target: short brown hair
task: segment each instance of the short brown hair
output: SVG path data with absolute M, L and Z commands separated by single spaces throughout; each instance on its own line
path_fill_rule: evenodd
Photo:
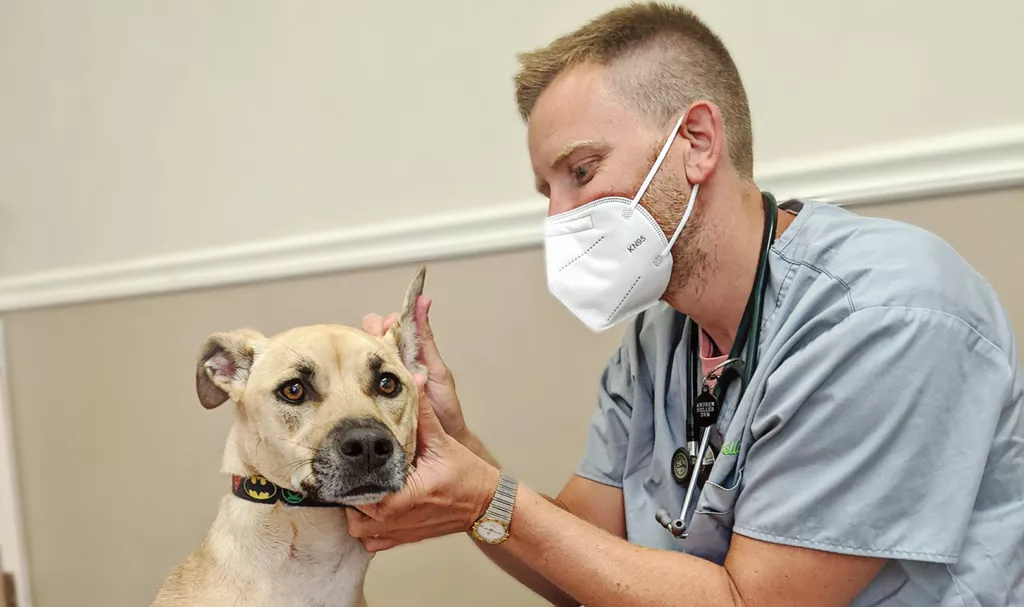
M 594 63 L 609 67 L 613 89 L 645 117 L 661 126 L 677 118 L 682 110 L 698 99 L 705 99 L 715 104 L 722 113 L 728 152 L 733 165 L 742 176 L 750 178 L 753 171 L 751 122 L 747 98 L 737 68 L 722 41 L 693 13 L 682 7 L 657 2 L 635 3 L 609 11 L 576 30 L 557 39 L 545 47 L 519 55 L 520 69 L 515 78 L 517 104 L 521 117 L 527 122 L 539 95 L 556 77 L 569 68 L 586 63 Z

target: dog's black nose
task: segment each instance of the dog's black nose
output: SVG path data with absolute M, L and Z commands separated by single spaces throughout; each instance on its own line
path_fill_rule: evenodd
M 384 466 L 389 460 L 393 454 L 394 448 L 390 434 L 382 426 L 376 425 L 352 427 L 342 432 L 339 438 L 340 444 L 339 448 L 343 457 L 351 463 L 369 470 L 373 470 Z

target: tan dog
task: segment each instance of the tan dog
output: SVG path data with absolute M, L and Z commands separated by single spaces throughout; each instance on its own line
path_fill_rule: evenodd
M 236 419 L 228 435 L 221 471 L 234 476 L 233 492 L 222 499 L 218 515 L 201 545 L 167 576 L 152 607 L 191 606 L 364 607 L 364 579 L 372 556 L 348 532 L 343 506 L 375 502 L 385 495 L 402 489 L 414 458 L 418 415 L 418 390 L 412 374 L 420 371 L 414 314 L 416 298 L 421 294 L 426 270 L 421 267 L 408 289 L 398 320 L 381 339 L 347 326 L 325 325 L 300 327 L 269 338 L 249 329 L 209 336 L 197 364 L 197 393 L 203 406 L 211 410 L 229 399 L 236 403 Z

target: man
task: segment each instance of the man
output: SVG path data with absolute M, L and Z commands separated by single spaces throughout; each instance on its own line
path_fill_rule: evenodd
M 510 479 L 464 423 L 454 382 L 433 341 L 426 297 L 418 301 L 417 316 L 428 371 L 421 414 L 421 455 L 405 492 L 349 514 L 350 531 L 374 551 L 449 533 L 467 533 L 499 566 L 554 604 L 626 607 L 637 605 L 1001 605 L 1024 604 L 1024 391 L 1012 329 L 992 289 L 945 243 L 920 229 L 808 201 L 775 204 L 753 181 L 751 126 L 742 80 L 725 47 L 695 16 L 680 7 L 644 3 L 614 10 L 524 58 L 516 83 L 538 190 L 550 200 L 546 247 L 550 290 L 584 322 L 596 329 L 631 322 L 602 376 L 587 451 L 577 473 L 554 500 Z M 745 390 L 735 378 L 721 402 L 701 410 L 692 396 L 724 379 L 734 353 L 754 369 Z M 762 233 L 767 248 L 761 321 L 747 312 L 762 253 Z M 679 538 L 662 524 L 679 513 L 694 475 L 700 490 L 687 509 Z M 710 449 L 694 451 L 692 436 L 709 422 Z M 380 334 L 391 321 L 370 314 L 363 328 Z M 743 325 L 752 326 L 756 351 L 744 347 Z

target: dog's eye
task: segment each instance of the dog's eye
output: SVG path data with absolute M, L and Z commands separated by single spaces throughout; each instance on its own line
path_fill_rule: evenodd
M 305 396 L 306 392 L 304 385 L 300 380 L 292 380 L 282 385 L 279 389 L 279 393 L 286 401 L 293 403 L 298 403 L 302 401 Z
M 397 395 L 399 393 L 401 385 L 396 376 L 390 373 L 382 373 L 377 380 L 377 390 L 382 395 L 390 397 Z

